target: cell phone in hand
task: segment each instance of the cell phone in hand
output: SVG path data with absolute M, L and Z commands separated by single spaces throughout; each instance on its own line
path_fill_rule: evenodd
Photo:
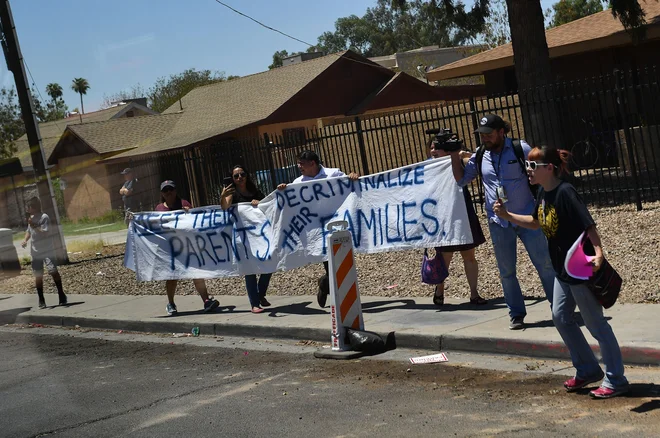
M 230 177 L 225 177 L 223 180 L 223 184 L 226 188 L 227 187 L 233 183 L 233 179 Z

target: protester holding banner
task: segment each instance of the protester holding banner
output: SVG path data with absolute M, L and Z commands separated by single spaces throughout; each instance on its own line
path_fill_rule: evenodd
M 465 186 L 480 174 L 483 181 L 489 228 L 500 275 L 505 301 L 509 310 L 510 322 L 509 328 L 513 330 L 523 329 L 526 312 L 522 291 L 516 274 L 517 254 L 517 238 L 521 239 L 531 260 L 539 274 L 548 302 L 553 303 L 554 272 L 548 253 L 544 250 L 548 243 L 542 231 L 521 227 L 497 216 L 494 212 L 494 206 L 498 198 L 506 202 L 508 210 L 515 214 L 530 215 L 534 207 L 534 199 L 524 167 L 524 161 L 531 148 L 526 142 L 512 139 L 505 136 L 510 130 L 510 125 L 497 115 L 489 114 L 481 119 L 480 126 L 475 132 L 480 134 L 483 145 L 477 153 L 473 154 L 464 167 L 458 151 L 451 153 L 454 177 L 460 186 Z
M 603 314 L 603 308 L 583 280 L 574 278 L 566 271 L 565 262 L 569 250 L 573 244 L 585 231 L 596 255 L 592 261 L 594 273 L 600 269 L 604 260 L 600 237 L 593 219 L 574 187 L 560 178 L 561 173 L 566 169 L 569 153 L 563 150 L 534 148 L 529 154 L 526 164 L 531 183 L 542 185 L 532 215 L 510 213 L 500 199 L 494 205 L 494 211 L 501 218 L 522 227 L 530 229 L 541 229 L 548 239 L 547 245 L 556 276 L 554 283 L 554 298 L 552 310 L 554 324 L 570 352 L 577 375 L 564 383 L 566 390 L 572 392 L 603 379 L 601 387 L 590 392 L 592 398 L 609 398 L 625 393 L 630 389 L 625 375 L 621 351 L 612 329 Z M 576 304 L 588 330 L 598 342 L 606 370 L 605 375 L 574 317 Z
M 347 175 L 338 168 L 327 168 L 323 166 L 317 153 L 310 150 L 305 150 L 298 155 L 298 167 L 302 175 L 295 179 L 292 184 L 329 178 L 348 176 L 349 179 L 354 181 L 359 179 L 359 175 L 353 172 Z M 323 262 L 325 273 L 318 281 L 317 301 L 320 307 L 325 307 L 329 291 L 328 262 Z M 277 186 L 278 190 L 285 190 L 288 184 L 281 184 Z
M 177 193 L 174 181 L 170 180 L 166 180 L 160 184 L 161 198 L 161 203 L 157 205 L 155 210 L 159 212 L 164 212 L 180 210 L 188 211 L 192 206 L 189 202 L 180 198 Z M 203 311 L 207 312 L 219 307 L 219 302 L 208 294 L 206 283 L 203 279 L 195 279 L 193 282 L 196 289 L 204 303 Z M 166 312 L 171 316 L 175 315 L 178 311 L 174 301 L 174 296 L 176 291 L 178 280 L 166 280 L 166 290 L 168 301 L 166 308 Z
M 471 197 L 467 188 L 463 188 L 463 194 L 465 201 L 471 231 L 473 238 L 473 243 L 469 244 L 457 245 L 445 247 L 437 247 L 435 251 L 441 253 L 447 268 L 449 268 L 454 252 L 460 252 L 462 258 L 467 279 L 470 289 L 470 304 L 481 305 L 487 304 L 487 300 L 483 299 L 478 292 L 478 263 L 475 256 L 475 251 L 476 247 L 484 243 L 485 239 L 481 226 L 473 205 Z M 430 145 L 430 155 L 432 159 L 444 157 L 450 154 L 447 151 L 443 150 L 436 140 L 431 140 Z M 436 286 L 433 299 L 435 305 L 440 307 L 444 305 L 444 281 Z
M 231 205 L 249 201 L 256 208 L 260 201 L 265 197 L 252 180 L 249 174 L 242 165 L 235 165 L 232 170 L 232 184 L 226 185 L 223 189 L 221 196 L 221 207 L 226 211 Z M 245 275 L 245 281 L 248 297 L 252 308 L 251 313 L 262 313 L 265 307 L 269 307 L 270 304 L 265 297 L 271 277 L 272 273 L 262 273 L 257 280 L 257 274 Z

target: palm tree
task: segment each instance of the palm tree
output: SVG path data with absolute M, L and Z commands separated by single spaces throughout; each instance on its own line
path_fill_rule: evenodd
M 53 101 L 53 103 L 56 108 L 56 103 L 57 99 L 62 97 L 63 95 L 63 90 L 61 86 L 57 83 L 49 83 L 46 87 L 46 91 Z
M 73 79 L 71 87 L 73 91 L 80 94 L 81 104 L 81 113 L 84 114 L 83 96 L 87 91 L 90 87 L 88 81 L 82 77 Z

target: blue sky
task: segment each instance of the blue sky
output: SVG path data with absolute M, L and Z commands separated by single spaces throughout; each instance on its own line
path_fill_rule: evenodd
M 64 98 L 71 110 L 79 105 L 79 97 L 69 88 L 73 77 L 85 77 L 92 86 L 85 98 L 85 112 L 98 109 L 104 96 L 140 83 L 146 90 L 159 77 L 181 72 L 188 68 L 219 70 L 229 75 L 245 75 L 266 70 L 276 50 L 297 51 L 307 49 L 304 45 L 268 30 L 234 13 L 212 0 L 10 0 L 23 54 L 41 93 L 45 98 L 45 84 L 57 81 L 64 89 Z M 228 4 L 286 33 L 313 44 L 322 32 L 333 29 L 336 18 L 353 14 L 362 15 L 375 0 L 223 0 Z M 7 72 L 5 63 L 0 62 L 0 86 L 13 86 L 13 76 Z M 554 0 L 542 0 L 544 9 L 552 4 Z

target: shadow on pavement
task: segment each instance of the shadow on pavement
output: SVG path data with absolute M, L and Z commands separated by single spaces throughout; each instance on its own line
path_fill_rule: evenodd
M 0 297 L 0 301 L 12 298 L 13 297 Z
M 230 313 L 234 314 L 243 313 L 249 313 L 249 311 L 241 310 L 235 312 L 236 306 L 231 305 L 229 306 L 220 306 L 213 310 L 205 313 L 202 309 L 189 311 L 179 311 L 174 315 L 159 315 L 154 318 L 163 318 L 167 319 L 180 317 L 184 316 L 203 315 L 209 315 L 221 313 Z
M 538 322 L 529 323 L 525 322 L 525 329 L 534 328 L 543 328 L 554 327 L 554 323 L 551 319 L 550 320 L 536 321 Z M 580 321 L 578 321 L 579 326 L 583 326 L 583 323 Z
M 330 313 L 324 309 L 316 308 L 312 308 L 308 306 L 313 303 L 310 300 L 305 302 L 297 303 L 284 306 L 274 307 L 265 309 L 264 313 L 268 313 L 268 317 L 279 317 L 285 315 L 277 315 L 280 314 L 308 315 L 325 315 Z
M 16 322 L 17 316 L 32 309 L 32 307 L 23 307 L 19 308 L 11 309 L 0 311 L 0 324 L 13 324 Z
M 409 299 L 375 301 L 362 304 L 363 313 L 380 313 L 392 310 L 435 310 L 439 312 L 447 312 L 465 310 L 472 310 L 476 311 L 497 309 L 507 307 L 502 297 L 491 300 L 485 305 L 477 305 L 471 304 L 467 301 L 459 304 L 455 304 L 445 303 L 441 308 L 432 303 L 424 304 L 418 304 L 415 300 Z M 393 306 L 394 302 L 398 304 Z
M 649 401 L 635 408 L 631 409 L 632 412 L 639 413 L 643 413 L 650 412 L 657 409 L 660 409 L 660 399 L 656 399 L 656 400 Z
M 80 302 L 70 302 L 65 305 L 57 305 L 47 306 L 46 309 L 55 309 L 60 307 L 64 307 L 66 308 L 82 304 L 86 303 L 82 301 L 78 301 Z

